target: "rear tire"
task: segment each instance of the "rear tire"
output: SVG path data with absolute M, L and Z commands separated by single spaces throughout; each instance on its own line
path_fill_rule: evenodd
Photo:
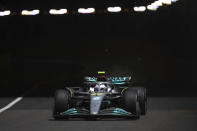
M 62 112 L 63 112 L 67 110 L 69 105 L 70 95 L 66 90 L 57 90 L 55 93 L 54 103 L 53 116 L 55 119 L 59 119 L 60 118 L 59 114 Z
M 132 89 L 136 90 L 138 94 L 140 107 L 141 111 L 141 115 L 145 115 L 147 111 L 147 101 L 146 88 L 142 87 L 132 87 Z
M 136 90 L 132 89 L 127 89 L 124 94 L 123 96 L 123 100 L 126 111 L 133 113 L 135 116 L 136 114 L 136 118 L 140 118 L 140 108 L 138 100 L 138 94 Z

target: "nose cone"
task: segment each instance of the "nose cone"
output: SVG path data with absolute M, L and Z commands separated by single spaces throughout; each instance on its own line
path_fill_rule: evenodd
M 91 98 L 90 105 L 90 113 L 91 115 L 95 115 L 99 114 L 100 109 L 104 96 L 104 94 L 100 95 L 102 94 L 97 95 L 96 93 L 94 94 L 93 94 L 89 97 Z

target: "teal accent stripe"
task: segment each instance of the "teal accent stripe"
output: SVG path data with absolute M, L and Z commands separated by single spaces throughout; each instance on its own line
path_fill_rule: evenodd
M 125 82 L 110 82 L 113 84 L 125 84 Z
M 68 109 L 67 111 L 60 113 L 60 115 L 65 115 L 72 114 L 76 114 L 77 112 L 78 111 L 74 108 L 70 108 L 72 109 Z
M 124 110 L 120 108 L 115 108 L 113 112 L 114 114 L 121 115 L 131 115 L 131 113 Z

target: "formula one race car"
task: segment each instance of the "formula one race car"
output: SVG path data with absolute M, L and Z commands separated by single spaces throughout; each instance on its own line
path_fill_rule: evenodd
M 104 75 L 100 75 L 96 77 L 85 77 L 85 81 L 82 87 L 65 87 L 65 89 L 56 90 L 55 95 L 53 112 L 53 116 L 55 119 L 79 117 L 93 118 L 114 117 L 137 118 L 141 115 L 145 115 L 147 110 L 147 102 L 146 89 L 143 87 L 132 87 L 125 86 L 131 79 L 131 77 L 107 77 Z

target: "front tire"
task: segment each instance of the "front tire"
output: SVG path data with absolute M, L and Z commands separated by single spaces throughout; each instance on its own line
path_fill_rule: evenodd
M 59 119 L 59 114 L 62 112 L 66 111 L 68 109 L 69 105 L 70 94 L 65 90 L 57 90 L 55 93 L 54 103 L 53 116 L 55 119 Z
M 133 113 L 136 117 L 136 118 L 140 118 L 140 106 L 138 100 L 138 94 L 136 90 L 131 89 L 127 89 L 124 94 L 123 96 L 123 100 L 126 111 Z

